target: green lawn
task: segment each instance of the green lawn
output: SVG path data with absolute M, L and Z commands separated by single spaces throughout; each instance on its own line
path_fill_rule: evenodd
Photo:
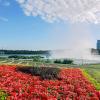
M 6 100 L 7 95 L 8 96 L 5 91 L 1 90 L 0 91 L 0 100 Z
M 100 65 L 99 64 L 95 65 L 97 64 L 93 65 L 89 65 L 79 67 L 83 69 L 83 71 L 84 75 L 93 83 L 97 90 L 100 90 Z

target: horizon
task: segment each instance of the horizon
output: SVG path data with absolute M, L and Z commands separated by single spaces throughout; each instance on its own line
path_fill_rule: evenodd
M 19 50 L 25 51 L 23 50 L 28 51 L 54 51 L 59 50 L 57 51 L 64 50 L 72 50 L 70 48 L 66 49 L 42 49 L 44 50 L 40 49 L 37 50 L 33 49 L 35 50 L 29 49 L 7 49 L 4 48 L 0 49 L 1 50 L 7 50 L 18 51 L 16 50 L 21 51 Z M 84 48 L 87 49 L 98 49 L 96 48 Z

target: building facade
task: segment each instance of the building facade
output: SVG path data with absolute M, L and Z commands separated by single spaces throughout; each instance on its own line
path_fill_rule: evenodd
M 100 50 L 100 40 L 97 40 L 97 49 Z

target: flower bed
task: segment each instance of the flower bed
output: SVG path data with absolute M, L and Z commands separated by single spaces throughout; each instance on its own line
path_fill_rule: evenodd
M 59 79 L 58 81 L 57 79 L 53 80 L 41 79 L 41 77 L 39 76 L 32 76 L 31 74 L 27 74 L 19 71 L 17 71 L 16 66 L 12 66 L 2 65 L 4 66 L 0 66 L 0 89 L 6 91 L 6 92 L 8 95 L 8 97 L 7 98 L 11 100 L 99 100 L 100 98 L 100 93 L 96 91 L 92 84 L 84 77 L 80 69 L 73 69 L 75 68 L 69 69 L 61 69 L 58 75 Z

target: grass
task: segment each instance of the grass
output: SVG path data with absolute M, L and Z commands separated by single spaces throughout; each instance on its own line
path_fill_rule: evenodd
M 96 90 L 100 90 L 100 84 L 95 78 L 94 80 L 94 76 L 93 78 L 89 73 L 88 70 L 82 69 L 84 70 L 82 70 L 85 77 L 93 84 L 96 89 Z M 98 77 L 97 75 L 96 77 Z
M 100 64 L 95 65 L 97 64 L 93 65 L 88 65 L 80 67 L 80 68 L 85 69 L 86 72 L 92 77 L 99 83 L 100 83 Z
M 4 92 L 6 91 L 0 90 L 0 100 L 6 100 L 7 96 L 8 96 L 7 93 Z

